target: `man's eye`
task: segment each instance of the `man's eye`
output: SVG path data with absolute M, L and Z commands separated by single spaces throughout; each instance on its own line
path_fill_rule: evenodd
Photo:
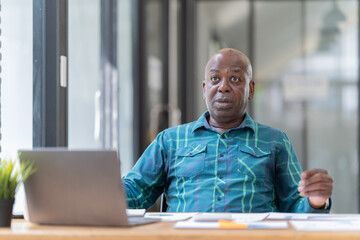
M 232 78 L 231 76 L 231 81 L 235 82 L 239 82 L 240 80 L 240 78 L 235 76 L 233 76 Z
M 213 82 L 215 82 L 219 80 L 219 78 L 214 76 L 209 78 L 211 79 L 210 80 Z

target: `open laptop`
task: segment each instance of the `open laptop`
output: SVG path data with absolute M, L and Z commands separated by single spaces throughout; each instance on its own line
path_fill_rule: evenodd
M 44 149 L 23 150 L 19 150 L 20 161 L 34 161 L 36 172 L 26 180 L 24 185 L 25 189 L 27 203 L 28 219 L 32 222 L 42 224 L 77 225 L 118 226 L 127 226 L 136 225 L 154 222 L 154 220 L 141 217 L 128 217 L 126 213 L 127 204 L 121 178 L 120 169 L 120 162 L 116 151 L 112 150 L 70 150 L 62 148 L 42 148 Z

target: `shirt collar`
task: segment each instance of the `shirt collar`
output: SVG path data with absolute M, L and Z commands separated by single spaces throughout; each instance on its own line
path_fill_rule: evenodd
M 207 111 L 203 113 L 195 123 L 193 128 L 192 131 L 193 132 L 198 129 L 203 127 L 209 129 L 210 127 L 206 119 L 209 115 L 209 112 Z M 245 113 L 245 117 L 243 121 L 238 127 L 234 128 L 235 129 L 245 128 L 249 128 L 255 131 L 255 123 L 254 121 L 246 111 Z

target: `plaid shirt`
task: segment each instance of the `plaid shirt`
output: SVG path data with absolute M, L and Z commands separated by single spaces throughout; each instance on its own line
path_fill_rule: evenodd
M 206 118 L 210 114 L 206 111 L 197 121 L 167 129 L 160 133 L 144 152 L 132 170 L 123 179 L 124 186 L 126 191 L 129 208 L 149 208 L 164 191 L 169 212 L 292 212 L 326 212 L 330 210 L 318 210 L 311 208 L 307 198 L 302 198 L 297 190 L 302 170 L 291 143 L 287 136 L 283 132 L 256 122 L 246 113 L 244 120 L 240 126 L 229 130 L 222 134 L 210 128 Z

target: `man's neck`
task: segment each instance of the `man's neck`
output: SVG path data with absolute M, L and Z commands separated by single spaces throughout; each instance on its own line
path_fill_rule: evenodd
M 209 125 L 211 128 L 216 130 L 222 134 L 223 133 L 233 128 L 239 127 L 245 117 L 245 113 L 244 116 L 242 118 L 233 120 L 234 121 L 218 121 L 210 116 L 209 116 L 207 120 Z

